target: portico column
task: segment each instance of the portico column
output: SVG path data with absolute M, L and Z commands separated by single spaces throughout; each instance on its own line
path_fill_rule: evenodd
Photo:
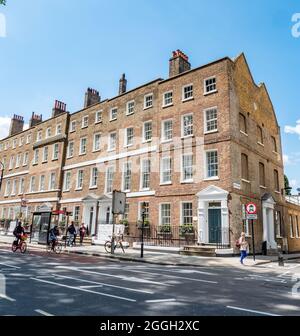
M 267 213 L 267 209 L 264 203 L 263 206 L 263 241 L 269 242 L 268 241 L 268 222 Z
M 206 235 L 205 211 L 205 204 L 203 201 L 199 200 L 198 205 L 198 242 L 199 244 L 203 244 L 205 243 L 207 238 Z
M 229 244 L 229 219 L 228 217 L 229 215 L 227 203 L 227 200 L 222 200 L 221 203 L 221 207 L 222 207 L 221 211 L 222 221 L 222 244 Z

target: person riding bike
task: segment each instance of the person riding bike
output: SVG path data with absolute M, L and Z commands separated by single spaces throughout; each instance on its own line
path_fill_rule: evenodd
M 49 235 L 49 241 L 52 246 L 52 250 L 54 250 L 55 245 L 57 241 L 57 237 L 59 236 L 59 230 L 57 225 L 55 226 L 50 230 Z
M 25 235 L 25 231 L 23 227 L 22 228 L 22 223 L 19 221 L 13 232 L 13 234 L 16 238 L 15 244 L 18 245 L 19 245 L 20 241 L 22 236 Z

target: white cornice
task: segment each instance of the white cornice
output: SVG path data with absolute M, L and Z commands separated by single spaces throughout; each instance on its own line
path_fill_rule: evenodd
M 24 171 L 20 172 L 7 175 L 3 176 L 3 179 L 5 179 L 19 176 L 29 174 L 29 173 L 28 169 L 27 171 Z

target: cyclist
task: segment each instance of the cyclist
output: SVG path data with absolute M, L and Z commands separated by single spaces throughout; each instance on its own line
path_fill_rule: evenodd
M 49 240 L 51 245 L 53 246 L 51 248 L 54 252 L 54 248 L 56 243 L 58 239 L 57 238 L 59 235 L 59 230 L 57 225 L 56 225 L 50 230 L 49 235 Z
M 19 221 L 13 232 L 13 234 L 16 238 L 15 244 L 18 246 L 20 242 L 22 236 L 25 235 L 25 231 L 23 227 L 22 228 L 22 224 L 21 221 Z
M 69 240 L 68 245 L 71 246 L 75 245 L 76 238 L 77 232 L 75 227 L 74 222 L 71 222 L 71 224 L 68 228 L 67 232 L 69 233 Z

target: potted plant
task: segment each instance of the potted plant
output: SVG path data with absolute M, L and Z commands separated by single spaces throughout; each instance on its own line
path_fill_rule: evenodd
M 171 232 L 171 225 L 167 224 L 168 225 L 160 225 L 158 228 L 158 232 L 162 234 L 170 234 Z
M 181 225 L 180 227 L 180 231 L 179 231 L 181 236 L 190 235 L 194 235 L 194 229 L 193 225 L 188 225 L 184 224 L 186 225 Z

